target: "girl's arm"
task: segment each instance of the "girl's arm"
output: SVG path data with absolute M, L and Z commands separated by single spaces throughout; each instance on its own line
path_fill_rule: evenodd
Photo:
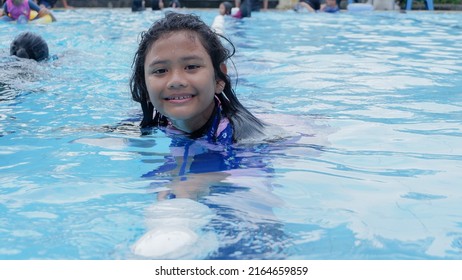
M 6 8 L 7 10 L 6 5 L 6 3 L 2 5 L 2 9 L 0 9 L 0 17 L 4 15 L 7 15 Z
M 38 12 L 39 13 L 41 8 L 39 6 L 37 3 L 31 0 L 28 1 L 31 11 L 32 10 L 34 10 Z
M 34 1 L 30 0 L 29 1 L 29 5 L 32 11 L 33 10 L 34 10 L 38 12 L 37 18 L 40 18 L 46 15 L 50 15 L 52 19 L 52 21 L 56 21 L 56 19 L 52 13 L 46 8 L 43 8 L 37 5 Z

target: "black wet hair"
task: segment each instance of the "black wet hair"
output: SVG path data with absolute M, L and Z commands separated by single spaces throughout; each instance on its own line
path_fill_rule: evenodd
M 231 80 L 229 76 L 221 70 L 220 65 L 224 63 L 235 54 L 235 48 L 231 41 L 225 37 L 216 33 L 196 15 L 192 14 L 185 14 L 170 12 L 165 14 L 165 17 L 157 21 L 146 31 L 141 33 L 141 40 L 132 65 L 133 71 L 130 80 L 130 89 L 133 100 L 140 103 L 143 111 L 143 119 L 140 124 L 142 128 L 148 127 L 163 126 L 167 125 L 167 118 L 156 111 L 149 99 L 144 72 L 144 67 L 146 56 L 153 44 L 159 39 L 173 32 L 181 31 L 185 31 L 193 33 L 197 35 L 206 51 L 210 56 L 217 79 L 226 82 L 222 93 L 216 95 L 221 102 L 224 115 L 228 118 L 232 125 L 234 132 L 233 139 L 236 141 L 254 136 L 263 133 L 264 123 L 257 118 L 242 105 L 238 99 L 231 85 Z M 229 45 L 232 50 L 228 50 L 222 43 L 221 39 L 225 40 Z
M 225 15 L 231 15 L 232 9 L 232 4 L 230 2 L 224 1 L 226 2 L 221 2 L 224 4 L 225 10 Z
M 49 55 L 49 51 L 48 46 L 45 40 L 41 36 L 31 32 L 23 32 L 16 37 L 12 42 L 10 46 L 10 54 L 21 58 L 32 59 L 38 61 L 42 61 L 48 59 Z

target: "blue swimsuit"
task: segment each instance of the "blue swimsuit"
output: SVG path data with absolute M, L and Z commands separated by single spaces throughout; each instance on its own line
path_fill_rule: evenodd
M 177 129 L 170 123 L 165 126 L 158 127 L 173 139 L 170 145 L 173 155 L 166 157 L 166 161 L 163 165 L 148 173 L 141 177 L 150 177 L 173 170 L 177 168 L 176 157 L 182 157 L 184 161 L 183 165 L 180 169 L 179 176 L 183 176 L 187 173 L 199 173 L 220 171 L 232 169 L 236 168 L 236 164 L 226 159 L 230 157 L 231 147 L 233 140 L 233 128 L 227 117 L 222 114 L 222 109 L 218 100 L 216 100 L 214 111 L 211 117 L 203 127 L 193 133 L 187 134 Z M 188 157 L 194 157 L 189 170 L 185 170 Z

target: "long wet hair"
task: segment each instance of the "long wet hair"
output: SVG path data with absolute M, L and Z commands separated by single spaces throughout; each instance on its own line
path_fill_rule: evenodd
M 151 47 L 156 41 L 164 36 L 173 32 L 186 31 L 197 34 L 203 46 L 211 58 L 215 73 L 217 79 L 224 81 L 225 85 L 222 93 L 216 95 L 221 102 L 223 114 L 228 118 L 232 125 L 234 133 L 233 138 L 236 141 L 258 135 L 263 133 L 264 123 L 257 118 L 242 105 L 238 99 L 231 85 L 231 78 L 221 70 L 220 65 L 224 63 L 235 54 L 235 48 L 231 41 L 225 37 L 216 33 L 196 15 L 171 12 L 165 15 L 165 17 L 157 21 L 146 31 L 141 33 L 141 40 L 132 65 L 133 71 L 130 80 L 130 89 L 133 100 L 140 103 L 143 111 L 143 118 L 140 124 L 142 128 L 149 127 L 166 126 L 168 122 L 167 118 L 156 111 L 149 99 L 144 72 L 144 67 L 146 56 Z M 227 50 L 222 43 L 221 39 L 224 39 L 230 46 L 231 50 Z

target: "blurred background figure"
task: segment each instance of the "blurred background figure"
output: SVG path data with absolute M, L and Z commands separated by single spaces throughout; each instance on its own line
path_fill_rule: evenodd
M 340 11 L 339 4 L 338 6 L 337 0 L 325 0 L 325 3 L 321 5 L 320 11 L 330 13 L 335 13 Z
M 169 2 L 169 6 L 167 7 L 174 8 L 181 8 L 181 4 L 179 0 L 172 0 Z
M 232 5 L 230 2 L 225 1 L 225 2 L 220 3 L 219 8 L 219 14 L 223 16 L 227 15 L 231 15 Z
M 321 8 L 321 4 L 320 0 L 300 0 L 298 4 L 294 7 L 294 10 L 298 12 L 316 12 L 320 10 Z
M 162 0 L 152 0 L 151 3 L 152 10 L 160 10 L 164 8 L 164 4 Z
M 262 4 L 260 0 L 235 0 L 235 6 L 239 8 L 239 10 L 234 16 L 238 18 L 249 17 L 251 17 L 251 13 L 252 11 L 256 12 L 260 11 Z M 267 10 L 268 8 L 268 0 L 263 0 L 263 10 Z
M 132 7 L 131 5 L 132 12 L 143 11 L 145 10 L 145 1 L 143 0 L 133 0 L 132 3 Z
M 6 0 L 3 5 L 0 11 L 0 16 L 2 20 L 11 21 L 15 21 L 22 24 L 34 20 L 48 16 L 49 22 L 57 20 L 53 15 L 48 9 L 43 7 L 39 7 L 34 1 L 30 0 Z
M 224 32 L 225 18 L 225 16 L 230 16 L 231 14 L 232 8 L 233 8 L 231 3 L 226 1 L 219 4 L 219 14 L 215 17 L 213 22 L 211 26 L 214 31 L 219 34 L 223 34 Z
M 57 0 L 35 0 L 35 2 L 40 6 L 49 9 L 54 8 L 55 4 L 56 4 Z M 65 9 L 72 9 L 75 8 L 69 5 L 68 6 L 67 0 L 61 0 L 62 4 Z

